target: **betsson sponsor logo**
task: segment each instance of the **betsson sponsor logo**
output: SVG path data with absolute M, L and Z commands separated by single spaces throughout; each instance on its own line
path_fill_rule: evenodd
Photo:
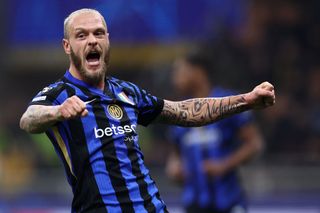
M 105 129 L 101 129 L 96 127 L 94 129 L 95 137 L 98 138 L 102 138 L 103 136 L 107 136 L 109 137 L 113 135 L 124 135 L 124 134 L 133 132 L 136 133 L 136 125 L 132 125 L 116 126 L 113 124 L 112 123 L 111 127 L 106 127 Z

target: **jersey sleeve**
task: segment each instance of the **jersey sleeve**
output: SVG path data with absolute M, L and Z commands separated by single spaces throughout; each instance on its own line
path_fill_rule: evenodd
M 135 103 L 138 110 L 138 124 L 145 126 L 146 126 L 152 122 L 161 112 L 163 108 L 164 104 L 164 100 L 155 96 L 152 95 L 145 90 L 132 83 L 128 82 L 130 86 L 131 91 L 135 94 Z
M 140 124 L 144 126 L 146 126 L 152 122 L 161 112 L 163 108 L 164 104 L 164 100 L 154 96 L 150 94 L 146 91 L 141 89 L 141 98 L 138 104 L 139 113 L 138 116 L 138 124 Z
M 46 105 L 48 106 L 53 105 L 57 105 L 61 104 L 57 99 L 57 97 L 61 92 L 63 89 L 63 85 L 61 84 L 54 84 L 49 86 L 48 86 L 43 89 L 33 98 L 29 104 L 30 105 Z

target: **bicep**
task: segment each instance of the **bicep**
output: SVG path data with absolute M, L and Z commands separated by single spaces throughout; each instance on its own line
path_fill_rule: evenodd
M 47 128 L 57 122 L 57 115 L 56 117 L 57 112 L 57 108 L 54 106 L 34 105 L 30 105 L 22 116 L 20 120 L 20 128 L 28 132 L 33 133 L 40 133 L 44 132 Z

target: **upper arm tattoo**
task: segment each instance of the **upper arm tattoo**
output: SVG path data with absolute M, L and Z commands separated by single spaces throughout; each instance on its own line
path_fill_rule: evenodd
M 198 126 L 205 125 L 224 118 L 237 113 L 242 112 L 249 109 L 244 97 L 245 96 L 231 96 L 223 98 L 199 98 L 191 99 L 179 102 L 165 101 L 164 106 L 159 119 L 161 122 L 179 125 L 184 126 Z

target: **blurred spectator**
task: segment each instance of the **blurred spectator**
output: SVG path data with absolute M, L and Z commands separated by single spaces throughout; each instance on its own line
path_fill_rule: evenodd
M 262 144 L 262 139 L 258 130 L 251 117 L 251 113 L 247 112 L 204 127 L 192 128 L 172 127 L 171 132 L 171 136 L 175 146 L 168 160 L 167 171 L 168 175 L 175 180 L 180 180 L 184 182 L 184 202 L 187 212 L 194 213 L 202 212 L 219 213 L 246 212 L 246 199 L 237 174 L 238 167 L 249 160 L 261 150 Z M 191 53 L 185 57 L 176 61 L 172 77 L 174 86 L 176 91 L 185 98 L 208 97 L 222 97 L 233 93 L 228 90 L 211 83 L 209 76 L 214 72 L 210 67 L 210 59 L 205 56 L 198 53 Z

